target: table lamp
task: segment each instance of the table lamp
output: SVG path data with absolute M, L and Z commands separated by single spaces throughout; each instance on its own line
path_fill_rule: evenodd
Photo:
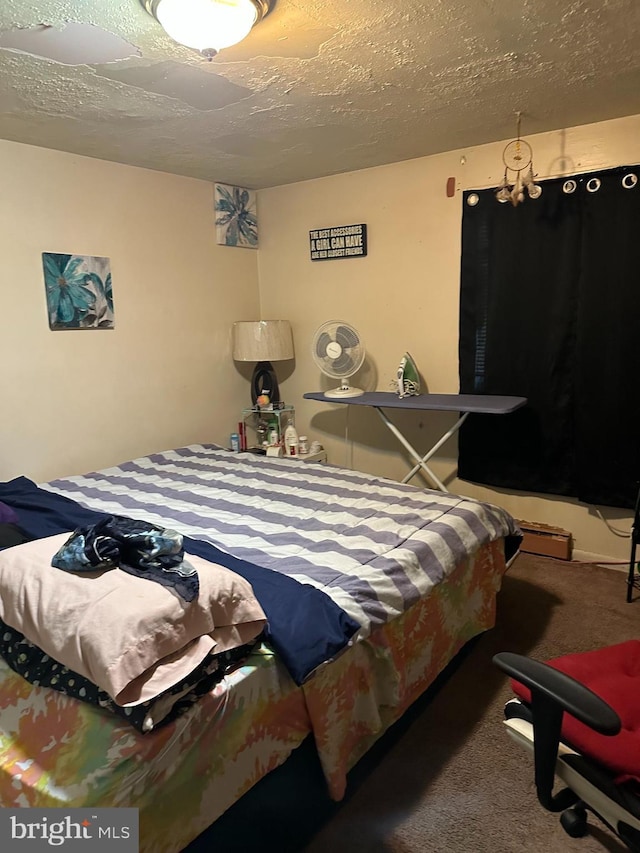
M 294 355 L 292 332 L 289 322 L 285 320 L 263 320 L 259 321 L 241 321 L 233 323 L 233 357 L 234 361 L 256 362 L 251 383 L 251 393 L 253 406 L 257 405 L 258 398 L 263 395 L 267 395 L 271 404 L 280 402 L 278 382 L 271 362 L 292 359 Z

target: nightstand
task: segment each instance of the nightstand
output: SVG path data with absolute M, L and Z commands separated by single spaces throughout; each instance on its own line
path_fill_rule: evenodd
M 327 463 L 327 453 L 324 449 L 313 453 L 299 454 L 294 457 L 286 457 L 289 458 L 296 458 L 308 462 L 312 462 Z

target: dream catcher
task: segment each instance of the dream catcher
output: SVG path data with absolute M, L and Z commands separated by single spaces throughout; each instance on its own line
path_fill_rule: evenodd
M 542 187 L 535 183 L 535 175 L 533 171 L 533 155 L 531 145 L 520 136 L 521 114 L 517 112 L 517 138 L 509 142 L 504 148 L 502 157 L 505 168 L 504 177 L 502 182 L 496 191 L 496 199 L 502 203 L 510 201 L 514 206 L 525 200 L 525 189 L 531 199 L 539 198 L 542 193 Z

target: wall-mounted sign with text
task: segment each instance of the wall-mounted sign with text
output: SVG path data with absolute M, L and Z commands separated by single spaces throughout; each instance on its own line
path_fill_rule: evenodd
M 367 256 L 367 224 L 357 224 L 356 225 L 336 226 L 328 228 L 312 230 L 309 232 L 310 242 L 310 257 L 312 261 Z

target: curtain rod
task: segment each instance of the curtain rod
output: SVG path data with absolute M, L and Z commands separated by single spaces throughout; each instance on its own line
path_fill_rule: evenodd
M 581 177 L 598 172 L 609 172 L 624 171 L 630 169 L 636 169 L 640 171 L 640 164 L 626 165 L 608 167 L 597 167 L 582 171 L 563 172 L 555 174 L 551 174 L 542 176 L 538 174 L 535 175 L 535 181 L 544 181 L 563 178 L 568 179 L 574 177 Z M 460 187 L 459 191 L 463 192 L 477 190 L 492 189 L 496 188 L 497 183 L 491 183 L 487 184 L 476 184 L 466 187 Z

